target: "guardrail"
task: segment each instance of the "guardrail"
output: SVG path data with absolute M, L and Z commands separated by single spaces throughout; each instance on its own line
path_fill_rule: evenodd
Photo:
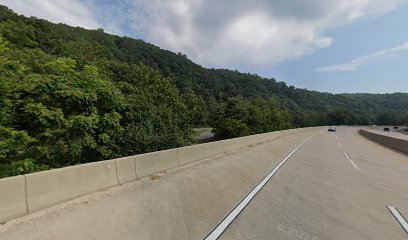
M 87 194 L 123 184 L 127 182 L 132 181 L 166 170 L 218 155 L 250 145 L 259 143 L 295 133 L 306 131 L 314 128 L 304 128 L 302 129 L 293 129 L 275 132 L 260 134 L 237 138 L 166 150 L 121 158 L 78 165 L 34 173 L 18 176 L 0 179 L 0 222 L 7 221 L 81 196 Z
M 360 129 L 359 132 L 360 134 L 368 139 L 378 143 L 397 150 L 402 152 L 408 154 L 408 141 L 404 139 L 392 137 L 390 136 L 384 135 L 367 130 L 363 129 Z

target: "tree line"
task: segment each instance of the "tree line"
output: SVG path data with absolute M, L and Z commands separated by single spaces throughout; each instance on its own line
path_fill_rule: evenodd
M 92 30 L 52 23 L 32 17 L 28 18 L 16 14 L 4 6 L 0 6 L 0 177 L 8 176 L 88 162 L 125 156 L 183 146 L 191 144 L 192 126 L 212 126 L 217 138 L 222 139 L 298 127 L 326 125 L 377 124 L 401 125 L 408 123 L 408 94 L 343 94 L 339 95 L 299 89 L 271 79 L 224 69 L 207 69 L 190 61 L 185 54 L 167 51 L 140 40 L 106 34 L 102 29 Z

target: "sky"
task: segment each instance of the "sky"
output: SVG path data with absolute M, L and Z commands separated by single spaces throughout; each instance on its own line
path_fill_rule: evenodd
M 264 77 L 273 78 L 293 86 L 313 90 L 336 93 L 353 93 L 358 92 L 375 93 L 408 92 L 408 32 L 406 28 L 408 21 L 408 1 L 401 0 L 251 0 L 96 0 L 0 0 L 0 4 L 5 5 L 20 14 L 46 19 L 52 22 L 84 27 L 90 29 L 102 28 L 109 33 L 141 39 L 174 52 L 182 52 L 195 62 L 209 68 L 224 68 L 257 74 Z

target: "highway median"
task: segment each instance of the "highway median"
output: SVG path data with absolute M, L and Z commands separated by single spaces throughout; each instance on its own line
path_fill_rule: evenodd
M 391 136 L 383 134 L 377 131 L 370 130 L 364 129 L 360 129 L 359 132 L 360 134 L 368 139 L 393 149 L 397 150 L 406 154 L 408 154 L 408 140 L 394 136 Z

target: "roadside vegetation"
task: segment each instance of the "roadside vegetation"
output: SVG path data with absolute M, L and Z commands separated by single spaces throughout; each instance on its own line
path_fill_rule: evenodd
M 22 174 L 36 171 L 166 149 L 192 144 L 192 127 L 212 127 L 217 139 L 222 139 L 297 127 L 352 124 L 377 124 L 400 125 L 408 123 L 408 94 L 347 94 L 337 95 L 294 88 L 274 79 L 267 79 L 256 75 L 221 69 L 206 69 L 192 62 L 182 53 L 175 54 L 139 40 L 106 34 L 102 29 L 91 30 L 59 24 L 53 24 L 41 19 L 20 16 L 0 5 L 0 177 Z

